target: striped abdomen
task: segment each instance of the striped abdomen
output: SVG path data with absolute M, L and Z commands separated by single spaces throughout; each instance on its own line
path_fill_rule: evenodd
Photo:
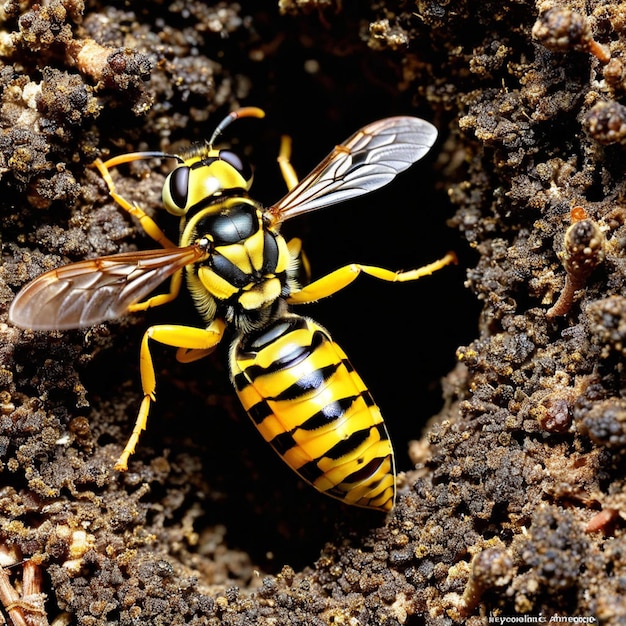
M 380 411 L 361 379 L 352 367 L 345 354 L 324 329 L 311 320 L 292 313 L 279 318 L 263 329 L 239 338 L 233 346 L 230 359 L 231 372 L 234 385 L 241 402 L 262 435 L 293 470 L 318 490 L 353 505 L 385 510 L 392 509 L 395 495 L 395 477 L 393 451 Z

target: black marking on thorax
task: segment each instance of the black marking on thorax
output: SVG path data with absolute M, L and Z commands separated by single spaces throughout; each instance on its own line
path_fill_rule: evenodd
M 275 271 L 279 261 L 279 249 L 276 239 L 277 235 L 268 230 L 264 229 L 258 210 L 254 205 L 247 202 L 242 202 L 229 206 L 227 210 L 219 213 L 212 213 L 199 217 L 194 228 L 197 237 L 205 237 L 210 241 L 209 258 L 197 266 L 204 264 L 209 266 L 221 277 L 237 288 L 243 288 L 251 283 L 260 281 Z M 240 268 L 227 257 L 227 251 L 219 249 L 234 245 L 243 245 L 258 233 L 263 228 L 261 257 L 262 261 L 261 267 L 252 275 Z

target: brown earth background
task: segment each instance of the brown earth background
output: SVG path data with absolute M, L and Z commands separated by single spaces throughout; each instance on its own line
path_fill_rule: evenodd
M 172 305 L 89 329 L 62 333 L 25 332 L 0 322 L 0 601 L 14 625 L 186 624 L 271 626 L 484 624 L 489 617 L 595 618 L 602 624 L 626 624 L 626 566 L 624 473 L 626 402 L 624 396 L 626 195 L 626 3 L 601 1 L 453 0 L 402 2 L 321 0 L 139 3 L 51 0 L 39 4 L 9 0 L 0 6 L 0 237 L 0 318 L 4 323 L 12 297 L 25 282 L 60 264 L 154 245 L 110 199 L 99 175 L 88 165 L 97 157 L 149 149 L 174 151 L 206 137 L 229 110 L 254 104 L 266 110 L 266 119 L 236 121 L 225 137 L 257 166 L 252 195 L 267 205 L 285 193 L 276 162 L 281 133 L 292 135 L 296 170 L 304 176 L 331 148 L 367 122 L 396 113 L 422 116 L 437 125 L 441 136 L 429 155 L 391 186 L 357 201 L 288 222 L 285 234 L 302 236 L 316 276 L 352 261 L 408 270 L 455 250 L 460 264 L 416 283 L 393 285 L 365 278 L 326 301 L 299 309 L 329 328 L 367 382 L 383 411 L 397 451 L 400 487 L 397 505 L 388 517 L 336 503 L 301 484 L 262 441 L 235 400 L 225 368 L 227 345 L 205 361 L 181 366 L 170 349 L 155 347 L 159 400 L 126 474 L 111 469 L 132 427 L 140 399 L 138 351 L 143 330 L 152 322 L 198 323 L 185 296 Z M 176 231 L 160 209 L 160 189 L 168 169 L 144 161 L 115 173 L 118 191 Z

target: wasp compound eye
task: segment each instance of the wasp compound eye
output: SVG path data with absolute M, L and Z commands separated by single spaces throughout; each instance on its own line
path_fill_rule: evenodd
M 221 150 L 219 153 L 219 158 L 227 163 L 240 173 L 244 180 L 249 181 L 252 176 L 252 170 L 249 164 L 241 159 L 237 154 L 229 150 Z
M 189 184 L 190 168 L 185 165 L 180 165 L 169 174 L 163 187 L 162 198 L 165 206 L 168 212 L 175 215 L 183 215 L 186 211 L 189 192 Z

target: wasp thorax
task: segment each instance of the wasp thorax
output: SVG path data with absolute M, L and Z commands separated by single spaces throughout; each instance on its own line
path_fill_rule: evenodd
M 255 207 L 247 203 L 234 203 L 227 211 L 216 214 L 208 213 L 198 218 L 196 225 L 196 230 L 203 233 L 219 246 L 241 243 L 253 236 L 260 229 L 260 221 Z

